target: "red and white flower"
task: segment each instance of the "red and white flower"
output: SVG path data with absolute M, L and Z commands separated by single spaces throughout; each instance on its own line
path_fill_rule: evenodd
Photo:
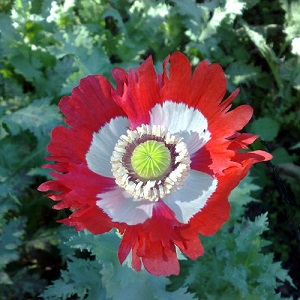
M 139 271 L 143 263 L 146 270 L 155 275 L 179 274 L 179 265 L 176 253 L 176 248 L 193 260 L 205 253 L 197 234 L 212 235 L 228 220 L 230 210 L 228 196 L 254 163 L 271 159 L 271 155 L 263 151 L 241 152 L 258 137 L 252 134 L 238 133 L 248 122 L 252 115 L 252 108 L 247 105 L 242 105 L 230 111 L 231 103 L 239 91 L 234 91 L 226 100 L 222 101 L 226 91 L 226 80 L 220 65 L 201 61 L 193 72 L 187 58 L 182 53 L 175 53 L 165 58 L 162 74 L 156 74 L 151 57 L 134 70 L 113 69 L 112 74 L 116 81 L 116 89 L 101 75 L 89 76 L 81 80 L 70 96 L 63 97 L 58 106 L 66 117 L 65 121 L 68 127 L 59 126 L 54 129 L 48 150 L 51 155 L 48 159 L 56 162 L 45 166 L 54 170 L 51 174 L 55 179 L 44 183 L 39 187 L 40 191 L 55 191 L 48 197 L 59 202 L 54 209 L 69 208 L 74 212 L 62 222 L 79 230 L 86 229 L 95 234 L 101 234 L 115 228 L 123 235 L 118 254 L 121 264 L 131 251 L 133 268 Z

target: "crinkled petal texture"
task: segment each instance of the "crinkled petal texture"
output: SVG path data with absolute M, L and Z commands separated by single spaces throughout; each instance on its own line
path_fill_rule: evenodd
M 100 75 L 89 76 L 81 80 L 79 86 L 72 91 L 72 95 L 61 99 L 59 107 L 66 118 L 67 127 L 58 127 L 53 130 L 50 144 L 48 145 L 49 159 L 54 162 L 45 166 L 54 170 L 51 174 L 54 179 L 44 183 L 39 187 L 39 191 L 52 191 L 47 195 L 57 203 L 54 208 L 59 209 L 69 208 L 74 212 L 62 222 L 79 230 L 86 229 L 95 234 L 101 234 L 116 227 L 123 236 L 118 253 L 121 264 L 131 252 L 132 258 L 132 267 L 139 271 L 143 265 L 147 271 L 155 275 L 164 275 L 179 274 L 179 265 L 176 253 L 176 247 L 191 259 L 195 259 L 205 252 L 197 235 L 212 235 L 228 220 L 230 209 L 228 198 L 231 191 L 247 173 L 254 163 L 271 159 L 271 155 L 263 151 L 246 152 L 247 146 L 255 140 L 257 136 L 238 132 L 248 123 L 252 115 L 251 106 L 243 105 L 231 110 L 231 103 L 237 94 L 237 90 L 225 100 L 226 82 L 221 66 L 203 61 L 192 71 L 189 61 L 183 54 L 177 52 L 167 57 L 163 64 L 163 74 L 157 74 L 153 66 L 152 58 L 148 58 L 138 69 L 127 72 L 119 68 L 113 69 L 113 75 L 116 81 L 116 88 L 113 88 L 106 78 Z M 126 135 L 127 130 L 134 130 L 143 124 L 151 126 L 160 125 L 172 134 L 181 136 L 186 144 L 191 163 L 183 187 L 156 201 L 150 201 L 146 199 L 136 199 L 116 184 L 110 163 L 112 152 L 121 135 Z

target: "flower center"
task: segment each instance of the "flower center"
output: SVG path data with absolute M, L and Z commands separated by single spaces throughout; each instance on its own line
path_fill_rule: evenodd
M 157 179 L 163 176 L 169 168 L 171 163 L 171 156 L 170 152 L 164 143 L 153 140 L 148 140 L 140 144 L 135 148 L 132 154 L 131 158 L 131 162 L 133 169 L 140 178 L 151 180 Z
M 143 125 L 133 130 L 127 130 L 127 135 L 122 135 L 116 144 L 110 160 L 112 167 L 112 172 L 118 185 L 123 188 L 136 199 L 147 199 L 151 201 L 156 201 L 168 195 L 173 191 L 180 189 L 184 184 L 186 178 L 187 178 L 190 167 L 190 159 L 186 145 L 183 141 L 182 137 L 170 134 L 164 127 L 153 125 Z

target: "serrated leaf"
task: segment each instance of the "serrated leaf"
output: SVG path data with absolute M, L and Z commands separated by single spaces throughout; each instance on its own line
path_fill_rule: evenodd
M 33 138 L 28 139 L 28 135 L 24 134 L 24 135 L 4 139 L 0 149 L 0 192 L 1 196 L 9 199 L 13 197 L 19 197 L 27 187 L 34 182 L 34 178 L 28 174 L 32 168 L 39 167 L 44 163 L 44 157 L 46 154 L 46 145 L 48 142 L 49 138 L 45 137 L 39 137 L 36 146 Z M 31 145 L 28 144 L 32 141 Z
M 227 279 L 224 279 L 229 281 L 232 285 L 236 286 L 240 291 L 242 298 L 246 298 L 244 297 L 249 294 L 248 286 L 247 281 L 247 271 L 244 266 L 240 265 L 237 266 L 232 268 L 232 265 L 228 264 L 224 269 L 223 276 Z
M 28 176 L 42 176 L 50 180 L 52 178 L 49 174 L 49 170 L 47 169 L 46 169 L 39 167 L 33 167 L 35 168 L 31 168 L 27 173 Z
M 18 54 L 11 57 L 10 62 L 14 68 L 15 72 L 23 76 L 29 81 L 33 81 L 38 79 L 42 76 L 42 72 L 38 69 L 42 67 L 42 63 L 39 61 L 37 57 L 31 57 L 30 59 L 24 55 L 22 54 L 24 53 L 18 53 Z
M 259 50 L 263 57 L 269 61 L 269 60 L 273 62 L 278 62 L 278 59 L 275 54 L 271 47 L 268 44 L 266 40 L 263 35 L 255 31 L 248 26 L 249 25 L 244 24 L 243 27 L 244 27 L 246 32 L 251 40 Z
M 102 262 L 113 262 L 118 263 L 117 253 L 119 244 L 120 243 L 120 239 L 114 231 L 105 234 L 99 235 L 94 235 L 86 231 L 77 233 L 79 234 L 72 236 L 69 240 L 65 242 L 69 247 L 83 251 L 83 250 L 87 250 L 97 257 L 98 260 Z
M 66 300 L 73 296 L 77 295 L 79 299 L 96 300 L 103 300 L 107 299 L 105 291 L 101 284 L 101 274 L 100 276 L 101 265 L 96 261 L 92 261 L 88 260 L 80 259 L 74 257 L 72 260 L 67 263 L 68 269 L 61 271 L 61 278 L 54 281 L 52 285 L 48 286 L 44 292 L 40 295 L 43 299 L 48 300 L 54 300 L 59 299 Z
M 116 300 L 123 300 L 125 294 L 128 299 L 137 300 L 142 298 L 151 300 L 158 299 L 173 299 L 177 297 L 181 299 L 193 299 L 193 295 L 188 293 L 185 288 L 178 289 L 177 291 L 171 292 L 166 291 L 166 286 L 169 282 L 166 277 L 157 277 L 150 274 L 143 270 L 140 272 L 136 272 L 129 267 L 131 264 L 129 259 L 122 265 L 120 265 L 117 255 L 118 247 L 120 239 L 114 231 L 101 235 L 94 235 L 85 231 L 71 238 L 66 244 L 74 249 L 87 250 L 91 252 L 91 254 L 95 255 L 97 260 L 101 265 L 102 284 L 106 291 L 107 297 Z M 130 288 L 134 285 L 134 289 Z
M 224 7 L 219 7 L 221 6 L 216 7 L 213 13 L 212 17 L 208 23 L 206 28 L 202 31 L 200 36 L 199 41 L 203 41 L 215 34 L 218 30 L 222 23 L 223 22 L 229 23 L 229 24 L 233 23 L 237 16 L 242 14 L 243 9 L 245 8 L 245 4 L 244 1 L 234 0 L 227 0 Z
M 199 5 L 199 4 L 194 1 L 190 0 L 183 2 L 179 0 L 174 0 L 174 4 L 175 3 L 180 14 L 187 16 L 190 16 L 191 18 L 192 19 L 198 23 L 200 23 L 203 16 L 202 13 L 204 13 L 204 11 L 208 11 L 207 7 Z
M 176 3 L 176 10 L 177 8 L 179 14 L 186 17 L 184 19 L 188 29 L 186 33 L 193 41 L 198 41 L 199 36 L 201 32 L 205 28 L 205 24 L 209 21 L 210 13 L 209 9 L 203 5 L 199 5 L 199 4 L 192 0 L 183 1 L 179 0 L 174 0 L 174 3 Z
M 256 218 L 254 222 L 244 219 L 238 222 L 231 222 L 231 227 L 224 226 L 223 229 L 213 236 L 208 238 L 204 237 L 201 238 L 206 254 L 190 265 L 180 282 L 184 282 L 183 286 L 187 286 L 189 290 L 196 293 L 198 299 L 219 299 L 223 300 L 232 299 L 245 299 L 249 300 L 256 299 L 268 299 L 266 300 L 280 299 L 274 290 L 281 284 L 277 279 L 292 281 L 285 270 L 281 273 L 282 268 L 280 264 L 273 262 L 273 256 L 270 254 L 263 254 L 261 249 L 270 244 L 262 239 L 261 235 L 267 228 L 268 222 L 266 213 Z M 181 262 L 181 265 L 186 264 L 186 262 Z
M 136 272 L 126 266 L 114 265 L 110 263 L 104 263 L 101 272 L 103 285 L 106 289 L 107 296 L 114 300 L 124 300 L 124 295 L 131 300 L 138 300 L 142 299 L 147 300 L 158 300 L 162 299 L 171 300 L 176 299 L 189 300 L 194 299 L 193 295 L 187 292 L 186 288 L 181 288 L 173 292 L 166 291 L 166 286 L 170 281 L 165 277 L 156 277 L 142 270 L 140 273 Z
M 28 130 L 32 132 L 35 136 L 39 138 L 44 135 L 50 135 L 51 130 L 56 126 L 62 123 L 62 118 L 58 110 L 57 106 L 51 105 L 50 106 L 51 98 L 43 98 L 45 99 L 40 99 L 33 102 L 30 105 L 15 112 L 10 115 L 8 115 L 3 118 L 3 122 L 6 123 L 9 128 L 12 129 L 13 134 L 17 134 L 16 127 L 17 124 L 19 130 Z
M 245 210 L 245 206 L 249 203 L 255 200 L 251 195 L 251 193 L 260 189 L 259 186 L 255 185 L 252 181 L 252 177 L 248 176 L 242 180 L 239 184 L 231 193 L 229 197 L 229 200 L 231 204 L 231 217 L 229 221 L 231 227 L 233 219 L 233 221 L 243 215 Z
M 251 81 L 257 80 L 257 78 L 260 72 L 260 69 L 251 65 L 248 65 L 244 63 L 236 62 L 232 62 L 228 67 L 225 72 L 229 77 L 233 84 L 237 86 L 243 84 L 243 83 L 247 83 Z
M 264 117 L 256 120 L 251 123 L 251 132 L 260 136 L 262 140 L 267 141 L 271 141 L 275 139 L 279 131 L 280 126 L 279 125 L 275 120 L 270 117 Z
M 58 58 L 62 58 L 69 54 L 74 56 L 75 60 L 75 64 L 79 69 L 77 73 L 72 75 L 72 79 L 73 83 L 78 84 L 79 80 L 84 77 L 91 74 L 99 74 L 108 75 L 110 74 L 111 66 L 109 59 L 103 48 L 101 44 L 101 40 L 95 42 L 91 33 L 86 26 L 81 25 L 79 26 L 74 26 L 72 31 L 63 32 L 63 31 L 56 33 L 55 36 L 58 41 L 61 45 L 59 48 L 53 48 L 52 53 Z
M 265 213 L 260 215 L 256 217 L 252 227 L 254 227 L 258 228 L 258 231 L 256 231 L 260 234 L 265 231 L 268 230 L 268 216 L 267 218 L 268 213 L 267 212 Z
M 235 242 L 236 242 L 237 248 L 240 252 L 245 252 L 245 253 L 249 252 L 249 255 L 252 255 L 250 251 L 254 251 L 254 253 L 264 245 L 260 243 L 262 242 L 259 238 L 260 235 L 267 230 L 268 230 L 268 222 L 267 213 L 261 215 L 256 217 L 254 222 L 251 222 L 247 220 L 245 220 L 243 226 L 239 227 L 238 225 L 234 230 L 235 230 L 240 233 Z M 244 236 L 247 236 L 247 243 L 245 240 Z

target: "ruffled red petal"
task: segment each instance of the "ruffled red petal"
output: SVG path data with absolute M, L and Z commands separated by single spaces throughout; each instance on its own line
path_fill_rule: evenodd
M 155 275 L 162 275 L 166 276 L 179 273 L 179 265 L 176 253 L 175 246 L 176 243 L 182 244 L 182 237 L 176 232 L 175 228 L 182 225 L 174 217 L 174 213 L 162 202 L 158 202 L 153 213 L 152 218 L 147 220 L 142 224 L 130 226 L 119 224 L 118 228 L 123 234 L 123 238 L 120 245 L 118 255 L 121 263 L 124 261 L 128 254 L 132 251 L 132 267 L 139 271 L 142 264 L 151 273 Z
M 182 239 L 182 244 L 178 243 L 176 244 L 179 248 L 181 252 L 188 256 L 189 258 L 194 260 L 198 258 L 200 256 L 204 255 L 204 249 L 200 241 L 197 230 L 195 230 L 189 223 L 189 226 L 175 228 L 175 229 L 180 235 Z
M 158 242 L 151 242 L 147 239 L 145 242 L 145 255 L 142 260 L 145 268 L 148 272 L 155 275 L 162 276 L 178 275 L 180 270 L 177 256 L 174 244 L 172 243 L 170 247 L 163 246 L 161 242 L 157 241 Z
M 112 86 L 106 78 L 100 75 L 92 75 L 81 80 L 79 86 L 73 89 L 71 96 L 67 96 L 62 98 L 59 104 L 59 108 L 66 117 L 65 121 L 71 128 L 79 130 L 79 132 L 86 134 L 90 134 L 97 131 L 106 123 L 116 116 L 126 116 L 123 110 L 113 101 L 111 93 L 112 89 Z
M 48 152 L 52 155 L 48 157 L 49 160 L 53 160 L 58 163 L 64 164 L 68 163 L 79 164 L 85 161 L 85 155 L 89 148 L 92 136 L 91 133 L 88 134 L 77 129 L 62 127 L 64 126 L 59 126 L 54 128 L 51 134 L 51 140 L 47 148 Z
M 150 57 L 135 71 L 130 69 L 127 77 L 121 69 L 114 69 L 112 73 L 116 81 L 117 85 L 116 91 L 114 94 L 114 98 L 116 102 L 125 112 L 131 123 L 131 129 L 134 129 L 142 124 L 148 124 L 150 118 L 149 111 L 157 102 L 160 97 L 159 94 L 159 88 L 157 75 L 154 68 L 152 58 Z
M 67 218 L 59 221 L 61 223 L 63 223 L 68 226 L 74 226 L 77 231 L 86 229 L 95 234 L 102 234 L 111 230 L 114 226 L 114 225 L 104 212 L 95 205 L 91 206 L 87 205 L 81 207 Z
M 192 69 L 189 61 L 186 56 L 178 52 L 168 56 L 165 60 L 163 64 L 163 68 L 161 94 L 161 101 L 167 100 L 171 100 L 175 102 L 182 102 L 187 103 L 191 97 L 191 91 L 190 86 L 192 75 Z
M 78 165 L 68 165 L 68 172 L 63 174 L 59 173 L 51 173 L 51 176 L 55 178 L 56 180 L 49 181 L 40 185 L 39 190 L 44 191 L 50 190 L 65 193 L 64 200 L 70 208 L 77 208 L 78 205 L 96 201 L 96 195 L 100 193 L 105 192 L 115 187 L 115 183 L 114 179 L 100 176 L 88 169 L 87 165 L 82 164 Z
M 202 61 L 196 68 L 193 74 L 190 63 L 186 57 L 186 56 L 178 52 L 171 55 L 164 61 L 162 89 L 161 92 L 161 101 L 170 100 L 177 102 L 181 102 L 186 103 L 190 108 L 190 106 L 198 108 L 205 116 L 210 116 L 214 114 L 219 104 L 222 100 L 226 91 L 226 80 L 223 71 L 219 65 L 215 64 L 210 64 L 206 61 Z
M 155 208 L 152 218 L 147 220 L 143 224 L 139 224 L 134 226 L 128 226 L 120 224 L 117 226 L 123 235 L 118 254 L 121 264 L 131 251 L 132 255 L 132 267 L 139 272 L 142 264 L 151 273 L 155 275 L 161 275 L 168 276 L 172 274 L 178 275 L 179 271 L 179 267 L 175 245 L 191 259 L 195 259 L 204 254 L 204 250 L 199 239 L 197 231 L 188 224 L 181 224 L 174 218 L 174 214 L 163 202 L 159 202 Z
M 242 129 L 250 120 L 253 114 L 253 110 L 250 106 L 246 105 L 241 105 L 235 109 L 228 112 L 227 113 L 221 112 L 219 116 L 211 119 L 209 125 L 209 129 L 212 134 L 212 140 L 217 138 L 222 137 L 228 138 L 234 135 L 238 131 Z

